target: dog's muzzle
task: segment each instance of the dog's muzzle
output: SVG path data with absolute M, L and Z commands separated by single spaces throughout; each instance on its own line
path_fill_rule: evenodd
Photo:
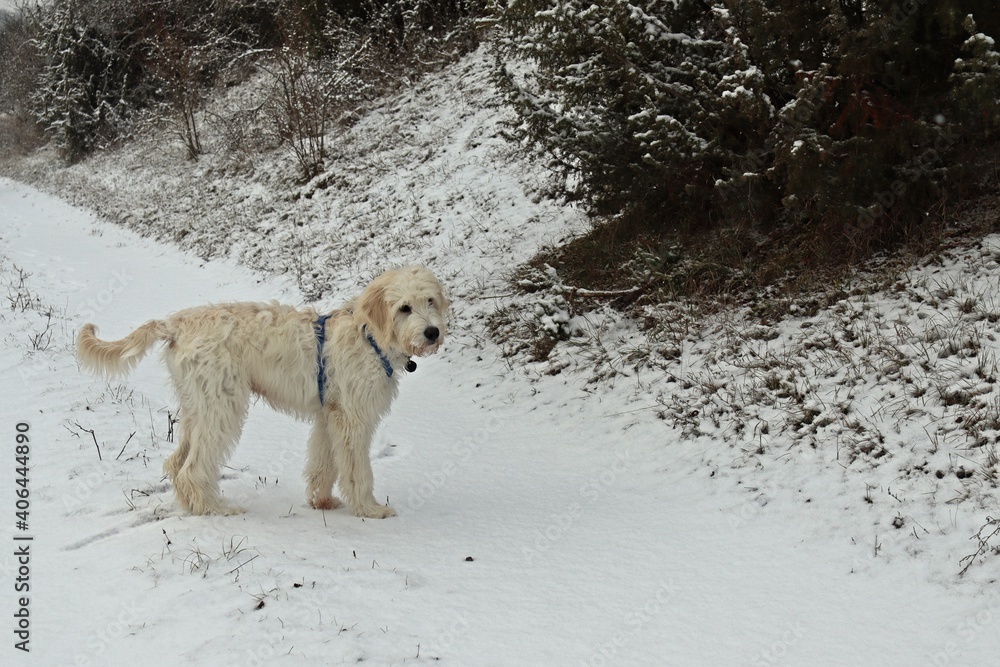
M 433 354 L 438 351 L 443 341 L 443 337 L 439 328 L 434 326 L 429 326 L 424 329 L 421 340 L 414 342 L 413 349 L 414 356 L 427 356 Z

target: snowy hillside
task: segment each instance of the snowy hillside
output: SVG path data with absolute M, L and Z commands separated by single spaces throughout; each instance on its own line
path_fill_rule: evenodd
M 30 654 L 5 646 L 4 659 L 34 665 L 182 664 L 715 665 L 990 664 L 998 651 L 997 441 L 1000 436 L 1000 236 L 929 259 L 877 293 L 848 286 L 828 304 L 803 302 L 795 316 L 772 322 L 743 311 L 703 317 L 683 306 L 645 313 L 656 325 L 647 329 L 591 302 L 570 302 L 571 289 L 552 273 L 529 274 L 530 292 L 510 285 L 511 274 L 541 248 L 587 229 L 582 213 L 543 197 L 545 172 L 514 160 L 499 133 L 503 113 L 491 100 L 483 52 L 379 106 L 335 141 L 336 156 L 324 176 L 302 186 L 287 156 L 254 161 L 224 152 L 222 133 L 208 136 L 209 155 L 186 163 L 181 146 L 153 137 L 67 169 L 40 155 L 20 177 L 75 204 L 9 180 L 0 180 L 0 293 L 9 295 L 0 320 L 4 423 L 12 453 L 17 423 L 29 424 L 31 519 L 14 537 L 31 536 Z M 365 522 L 345 511 L 319 512 L 306 508 L 301 474 L 308 426 L 256 405 L 222 483 L 225 495 L 250 509 L 237 517 L 190 517 L 178 512 L 160 466 L 172 450 L 172 399 L 162 367 L 151 357 L 127 382 L 107 384 L 77 371 L 72 337 L 82 323 L 93 320 L 109 338 L 184 306 L 245 298 L 338 306 L 383 267 L 416 261 L 430 265 L 448 285 L 456 307 L 447 348 L 406 379 L 373 452 L 377 496 L 392 500 L 399 517 Z M 533 361 L 522 332 L 549 329 L 566 337 L 544 361 Z M 10 629 L 15 630 L 17 558 L 0 558 Z M 15 459 L 11 453 L 0 490 L 15 526 Z M 217 104 L 252 104 L 254 90 L 245 86 Z

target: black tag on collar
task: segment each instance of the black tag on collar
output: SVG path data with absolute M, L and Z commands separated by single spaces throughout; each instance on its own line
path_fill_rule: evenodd
M 417 367 L 417 363 L 410 359 L 406 362 L 405 369 L 406 371 L 411 373 L 415 371 Z

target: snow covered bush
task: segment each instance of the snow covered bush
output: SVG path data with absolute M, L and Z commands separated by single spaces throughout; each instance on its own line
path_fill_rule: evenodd
M 503 17 L 501 81 L 518 116 L 515 136 L 540 148 L 556 167 L 580 176 L 583 194 L 598 212 L 616 213 L 640 202 L 652 209 L 704 199 L 712 186 L 713 138 L 717 131 L 716 90 L 726 74 L 735 74 L 719 16 L 704 13 L 698 2 L 663 3 L 656 0 L 598 3 L 585 0 L 514 0 Z M 529 60 L 532 66 L 522 73 L 505 65 L 508 60 Z
M 431 71 L 448 63 L 477 46 L 484 26 L 490 23 L 487 19 L 495 14 L 500 0 L 341 0 L 332 4 L 340 15 L 360 25 L 365 34 L 375 37 L 375 44 L 386 57 L 381 64 L 384 68 L 395 63 L 415 72 Z
M 725 285 L 781 276 L 797 267 L 840 264 L 918 234 L 944 202 L 975 190 L 982 161 L 991 159 L 996 150 L 981 150 L 997 128 L 1000 91 L 994 35 L 1000 34 L 1000 23 L 990 3 L 974 0 L 898 3 L 892 0 L 791 3 L 775 0 L 660 2 L 656 0 L 512 0 L 500 21 L 497 78 L 517 116 L 510 128 L 513 138 L 546 158 L 565 175 L 563 193 L 584 199 L 594 213 L 613 217 L 617 243 L 630 243 L 629 236 L 658 239 L 640 245 L 674 247 L 661 240 L 686 232 L 708 233 L 721 253 L 716 260 L 729 266 Z
M 962 46 L 960 55 L 955 61 L 955 65 L 951 80 L 956 89 L 956 101 L 962 106 L 971 110 L 982 109 L 983 117 L 977 119 L 973 115 L 968 120 L 986 121 L 987 131 L 1000 125 L 1000 111 L 997 104 L 997 92 L 1000 88 L 1000 58 L 994 38 L 978 31 L 975 19 L 972 15 L 968 15 L 963 24 L 969 36 Z
M 39 36 L 34 42 L 45 64 L 40 75 L 34 98 L 34 107 L 38 120 L 54 138 L 56 145 L 70 161 L 80 158 L 101 143 L 117 137 L 123 130 L 134 105 L 136 88 L 142 75 L 137 44 L 133 36 L 118 29 L 120 16 L 114 12 L 104 13 L 101 4 L 82 0 L 55 0 L 39 12 Z
M 0 114 L 8 114 L 16 116 L 26 116 L 30 114 L 30 99 L 40 63 L 30 42 L 35 35 L 33 24 L 26 12 L 7 12 L 0 9 Z
M 477 39 L 476 18 L 487 12 L 488 0 L 467 3 L 450 0 L 362 0 L 342 3 L 286 2 L 278 14 L 281 30 L 281 45 L 271 51 L 262 66 L 270 75 L 273 91 L 264 110 L 278 141 L 290 148 L 295 156 L 302 180 L 310 180 L 323 172 L 328 132 L 359 117 L 366 102 L 378 94 L 417 75 L 449 62 L 469 48 Z
M 339 120 L 357 111 L 372 92 L 452 60 L 475 44 L 479 34 L 478 18 L 490 10 L 493 0 L 359 0 L 333 3 L 316 0 L 164 0 L 127 4 L 119 0 L 55 0 L 35 6 L 36 52 L 44 65 L 32 88 L 36 118 L 71 162 L 82 157 L 95 148 L 128 134 L 138 116 L 165 121 L 184 143 L 188 157 L 195 160 L 203 151 L 198 117 L 204 100 L 224 75 L 227 83 L 236 83 L 253 65 L 264 64 L 276 88 L 269 109 L 276 135 L 294 151 L 304 178 L 310 178 L 322 170 L 326 132 Z
M 37 37 L 32 41 L 44 65 L 34 85 L 34 112 L 69 161 L 83 157 L 93 149 L 127 135 L 140 111 L 158 115 L 164 108 L 194 158 L 201 150 L 194 114 L 205 91 L 230 62 L 255 49 L 272 44 L 277 0 L 159 0 L 141 3 L 123 3 L 116 0 L 57 0 L 36 5 L 31 13 Z
M 157 116 L 162 117 L 184 145 L 189 159 L 197 159 L 204 149 L 201 140 L 199 112 L 217 81 L 224 76 L 231 79 L 234 72 L 246 67 L 253 61 L 255 53 L 279 43 L 279 33 L 277 24 L 278 0 L 160 0 L 146 5 L 143 14 L 145 26 L 139 30 L 141 52 L 144 56 L 144 71 L 156 84 Z

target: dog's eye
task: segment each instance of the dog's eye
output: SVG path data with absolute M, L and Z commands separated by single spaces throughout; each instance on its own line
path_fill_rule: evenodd
M 404 305 L 399 308 L 399 312 L 406 314 L 412 313 L 411 312 L 412 308 L 408 305 Z
M 435 301 L 434 298 L 428 298 L 428 305 L 432 307 L 435 305 Z

